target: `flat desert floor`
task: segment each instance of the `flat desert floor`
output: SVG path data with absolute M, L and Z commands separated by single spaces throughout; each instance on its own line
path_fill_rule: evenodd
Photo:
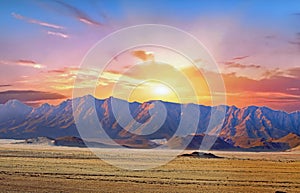
M 247 152 L 211 152 L 216 155 L 224 157 L 220 159 L 214 159 L 183 157 L 178 157 L 167 164 L 153 169 L 145 170 L 127 170 L 118 168 L 107 163 L 99 159 L 87 149 L 83 148 L 53 147 L 48 146 L 26 145 L 13 145 L 0 143 L 0 192 L 219 192 L 262 192 L 266 193 L 279 191 L 286 192 L 300 192 L 300 152 L 263 153 Z M 103 153 L 117 151 L 113 149 L 103 149 Z

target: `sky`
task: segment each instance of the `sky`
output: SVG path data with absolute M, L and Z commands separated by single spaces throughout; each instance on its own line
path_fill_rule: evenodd
M 0 0 L 0 68 L 0 104 L 12 99 L 17 99 L 29 105 L 36 107 L 45 102 L 56 105 L 68 98 L 72 98 L 75 79 L 80 89 L 88 89 L 97 79 L 97 85 L 94 94 L 97 98 L 106 98 L 110 96 L 120 97 L 130 101 L 164 100 L 174 102 L 192 102 L 190 93 L 182 82 L 182 76 L 190 82 L 194 89 L 198 104 L 212 105 L 212 97 L 219 94 L 211 91 L 205 77 L 213 78 L 218 75 L 222 76 L 226 90 L 226 104 L 241 107 L 253 105 L 264 106 L 289 112 L 300 110 L 300 1 L 264 1 L 254 0 L 244 1 L 232 0 L 224 1 L 210 0 L 180 1 L 168 0 L 140 1 L 136 0 L 118 1 L 109 0 L 105 1 L 89 0 L 85 1 L 75 0 L 48 0 L 43 1 L 33 0 Z M 157 47 L 146 47 L 129 48 L 117 56 L 111 55 L 112 60 L 100 76 L 95 69 L 79 69 L 82 62 L 89 50 L 99 41 L 114 32 L 124 28 L 142 24 L 159 24 L 171 26 L 187 32 L 199 40 L 206 48 L 217 63 L 219 73 L 211 70 L 201 58 L 197 59 L 193 58 L 191 63 L 172 51 Z M 201 69 L 193 68 L 193 63 L 201 62 Z M 172 82 L 172 86 L 163 82 L 158 79 Z

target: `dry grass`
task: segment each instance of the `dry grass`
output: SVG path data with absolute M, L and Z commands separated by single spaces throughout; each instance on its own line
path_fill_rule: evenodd
M 123 170 L 107 164 L 96 157 L 87 150 L 76 148 L 52 148 L 48 147 L 40 148 L 17 148 L 17 146 L 1 146 L 0 147 L 0 191 L 3 192 L 274 192 L 278 190 L 289 192 L 300 192 L 300 161 L 293 158 L 299 158 L 299 154 L 295 153 L 247 153 L 215 152 L 215 154 L 227 157 L 226 159 L 203 159 L 184 157 L 177 158 L 166 165 L 154 169 L 142 171 L 138 170 Z

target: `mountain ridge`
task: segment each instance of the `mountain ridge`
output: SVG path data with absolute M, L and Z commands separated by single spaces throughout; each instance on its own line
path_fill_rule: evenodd
M 76 127 L 74 118 L 72 102 L 76 103 L 78 108 L 75 113 L 81 118 L 88 119 L 93 110 L 90 106 L 95 104 L 96 113 L 102 126 L 105 131 L 112 139 L 124 142 L 126 139 L 131 145 L 138 141 L 144 144 L 152 144 L 148 140 L 161 139 L 171 139 L 180 123 L 182 116 L 181 104 L 169 102 L 158 101 L 165 105 L 167 114 L 166 120 L 158 130 L 148 135 L 141 135 L 150 127 L 137 127 L 133 134 L 128 131 L 132 128 L 132 123 L 128 123 L 123 129 L 118 122 L 123 117 L 114 117 L 111 104 L 113 101 L 117 104 L 128 104 L 130 108 L 130 112 L 136 122 L 145 125 L 150 124 L 151 120 L 150 112 L 151 108 L 155 110 L 156 100 L 148 101 L 143 103 L 135 102 L 128 102 L 124 100 L 112 97 L 105 99 L 98 99 L 90 95 L 87 95 L 82 97 L 66 100 L 56 106 L 44 104 L 39 107 L 35 108 L 30 107 L 17 100 L 12 100 L 0 105 L 0 138 L 22 139 L 45 136 L 52 138 L 67 136 L 81 137 Z M 277 145 L 286 149 L 281 143 L 288 144 L 298 144 L 300 138 L 293 136 L 286 137 L 280 141 L 279 139 L 292 133 L 300 137 L 300 111 L 289 112 L 275 110 L 265 107 L 252 106 L 240 108 L 233 106 L 222 105 L 218 106 L 209 106 L 194 104 L 182 104 L 183 108 L 198 108 L 200 112 L 199 118 L 199 122 L 196 129 L 195 135 L 204 134 L 209 123 L 211 112 L 221 106 L 225 109 L 225 119 L 221 127 L 218 137 L 225 142 L 235 147 L 242 148 L 264 147 Z M 187 123 L 183 132 L 178 134 L 182 137 L 194 134 L 190 132 L 192 125 Z M 97 123 L 92 121 L 84 127 L 91 127 Z M 195 140 L 193 141 L 193 147 L 196 147 Z M 290 142 L 286 140 L 294 140 L 296 141 Z M 153 117 L 157 116 L 155 111 Z
M 91 97 L 97 100 L 106 100 L 111 98 L 127 102 L 131 104 L 136 103 L 140 104 L 158 101 L 160 102 L 174 104 L 182 105 L 186 105 L 188 104 L 201 106 L 206 107 L 215 107 L 222 106 L 234 108 L 238 109 L 251 108 L 262 108 L 271 110 L 276 112 L 280 112 L 288 114 L 300 113 L 300 110 L 297 110 L 289 112 L 283 110 L 273 109 L 267 106 L 257 106 L 253 105 L 242 107 L 238 107 L 234 105 L 223 105 L 210 106 L 201 104 L 189 103 L 180 103 L 172 102 L 161 100 L 151 100 L 143 102 L 134 101 L 130 102 L 127 101 L 123 99 L 118 98 L 111 96 L 107 98 L 101 99 L 95 97 L 89 94 L 78 98 Z M 69 98 L 56 105 L 52 105 L 48 103 L 44 103 L 39 106 L 31 107 L 33 106 L 28 105 L 17 99 L 11 99 L 4 103 L 0 104 L 0 108 L 4 106 L 3 105 L 14 103 L 20 103 L 32 109 L 37 109 L 42 107 L 43 106 L 57 107 L 58 106 L 67 101 L 71 101 L 74 99 Z

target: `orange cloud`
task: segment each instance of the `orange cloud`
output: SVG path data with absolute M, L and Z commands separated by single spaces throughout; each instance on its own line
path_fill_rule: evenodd
M 300 67 L 283 70 L 279 73 L 270 74 L 269 77 L 263 78 L 259 80 L 238 76 L 234 73 L 226 74 L 221 74 L 223 78 L 226 89 L 227 103 L 229 105 L 235 105 L 239 107 L 243 107 L 251 105 L 263 106 L 267 106 L 272 108 L 290 111 L 300 110 Z M 204 83 L 199 83 L 202 81 L 197 80 L 201 72 L 189 68 L 184 71 L 188 71 L 189 77 L 193 83 L 199 86 L 206 84 Z M 217 73 L 209 71 L 204 71 L 205 77 L 209 79 L 212 83 L 218 75 Z M 202 92 L 198 94 L 205 99 L 206 95 L 206 100 L 199 101 L 202 104 L 209 104 L 207 92 Z M 210 93 L 211 96 L 217 96 L 219 93 Z
M 141 50 L 137 50 L 135 51 L 134 52 L 133 50 L 132 55 L 142 60 L 143 61 L 153 61 L 154 59 L 154 54 L 151 52 L 149 52 Z
M 274 76 L 269 76 L 268 78 L 264 78 L 260 80 L 256 80 L 244 77 L 238 77 L 234 74 L 224 74 L 223 76 L 227 89 L 231 91 L 235 91 L 237 92 L 244 91 L 267 92 L 275 92 L 288 93 L 293 94 L 290 92 L 295 92 L 295 90 L 287 90 L 287 88 L 298 88 L 300 84 L 300 68 L 293 68 L 280 72 L 282 73 L 276 73 L 272 75 Z M 300 92 L 296 94 L 300 94 Z
M 228 96 L 228 103 L 232 105 L 244 106 L 253 105 L 261 105 L 279 109 L 283 109 L 287 111 L 291 111 L 300 110 L 300 91 L 299 87 L 300 83 L 300 68 L 294 68 L 283 71 L 280 73 L 270 73 L 268 77 L 260 80 L 256 80 L 244 77 L 238 77 L 234 74 L 224 74 L 223 77 L 228 92 L 238 94 L 233 96 Z

